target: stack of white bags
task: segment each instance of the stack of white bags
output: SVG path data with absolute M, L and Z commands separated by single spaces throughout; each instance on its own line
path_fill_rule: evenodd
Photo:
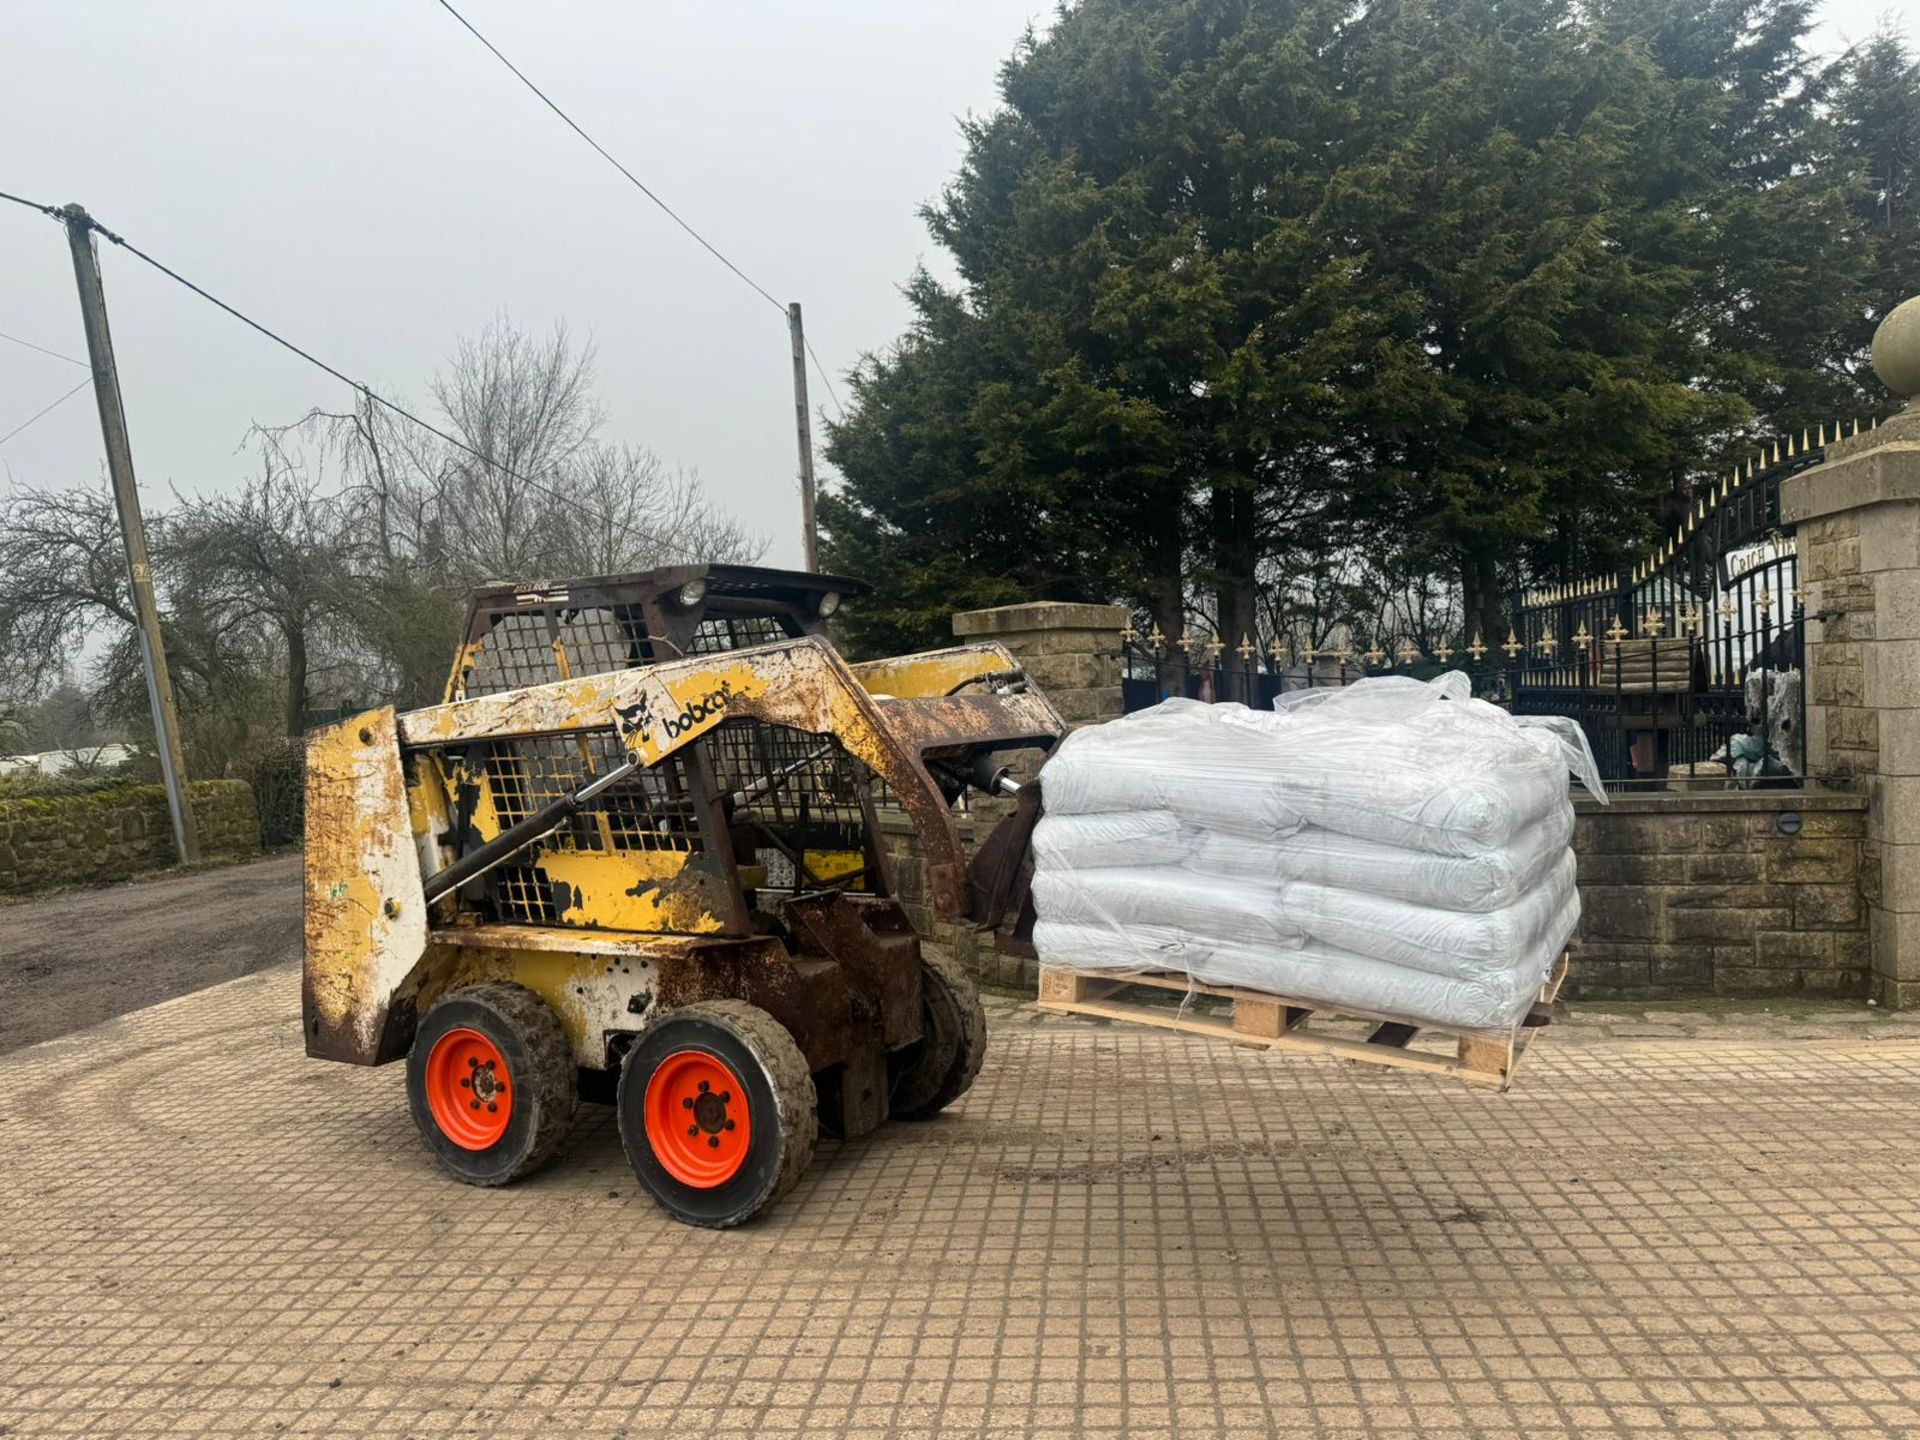
M 1282 696 L 1272 713 L 1179 699 L 1069 736 L 1039 775 L 1046 811 L 1034 835 L 1035 943 L 1042 963 L 1078 968 L 1181 971 L 1204 983 L 1244 987 L 1316 1004 L 1456 1029 L 1507 1030 L 1525 1014 L 1578 922 L 1568 771 L 1605 800 L 1591 754 L 1577 725 L 1557 717 L 1519 717 L 1471 697 L 1468 679 L 1455 671 L 1428 683 L 1395 676 Z

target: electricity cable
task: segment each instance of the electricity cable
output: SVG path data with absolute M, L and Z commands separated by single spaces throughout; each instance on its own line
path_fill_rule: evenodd
M 219 298 L 89 217 L 91 229 L 256 332 L 362 395 L 371 404 L 382 407 L 495 470 L 562 504 L 579 507 L 582 502 L 506 465 L 349 376 Z M 669 542 L 601 510 L 599 517 L 626 534 L 670 550 Z
M 439 4 L 553 113 L 677 225 L 730 271 L 784 315 L 788 308 L 709 241 L 655 192 L 609 152 L 508 58 L 447 0 L 438 0 Z M 821 363 L 810 342 L 806 342 L 806 350 L 843 420 L 845 415 L 827 371 Z
M 91 376 L 81 381 L 71 389 L 0 438 L 0 445 L 4 445 L 46 415 L 50 413 L 92 383 Z
M 5 332 L 0 332 L 0 340 L 6 340 L 52 358 L 58 359 L 81 368 L 90 368 L 86 362 L 47 348 Z

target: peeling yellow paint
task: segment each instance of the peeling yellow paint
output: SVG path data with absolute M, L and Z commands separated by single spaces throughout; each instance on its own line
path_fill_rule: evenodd
M 393 992 L 411 970 L 425 947 L 427 924 L 414 831 L 398 745 L 395 713 L 390 707 L 353 717 L 314 733 L 307 751 L 304 872 L 305 994 L 310 1020 L 329 1030 L 350 1026 L 364 1043 L 377 1034 Z
M 723 927 L 722 920 L 687 891 L 669 888 L 662 884 L 681 875 L 690 857 L 683 851 L 617 851 L 609 853 L 554 848 L 541 854 L 538 866 L 551 882 L 567 886 L 571 902 L 558 916 L 564 923 L 614 930 L 692 934 L 717 934 Z
M 998 644 L 984 643 L 854 664 L 849 669 L 870 694 L 904 699 L 945 697 L 973 679 L 1018 668 L 1010 652 Z

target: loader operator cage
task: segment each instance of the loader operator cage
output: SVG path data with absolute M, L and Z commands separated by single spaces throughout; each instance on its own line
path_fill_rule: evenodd
M 868 892 L 882 889 L 870 773 L 832 738 L 749 719 L 733 719 L 677 754 L 609 789 L 541 844 L 546 851 L 704 853 L 724 826 L 744 890 L 790 894 L 829 887 Z M 867 592 L 865 583 L 840 577 L 732 566 L 690 566 L 565 583 L 488 587 L 474 594 L 446 698 L 451 702 L 586 675 L 819 634 L 842 599 Z M 458 811 L 486 796 L 500 829 L 523 819 L 629 758 L 612 727 L 571 734 L 492 741 L 445 757 Z M 499 867 L 488 876 L 487 897 L 500 921 L 547 925 L 570 923 L 535 855 Z

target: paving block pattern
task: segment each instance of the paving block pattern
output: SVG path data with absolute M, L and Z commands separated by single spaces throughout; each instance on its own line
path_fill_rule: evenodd
M 1511 1094 L 995 1006 L 990 1060 L 976 1089 L 947 1117 L 823 1151 L 784 1204 L 744 1231 L 702 1232 L 671 1224 L 635 1188 L 606 1111 L 591 1110 L 552 1169 L 505 1191 L 468 1191 L 438 1176 L 409 1129 L 397 1068 L 354 1071 L 301 1056 L 295 974 L 282 968 L 0 1059 L 0 1434 L 26 1436 L 1156 1437 L 1890 1436 L 1920 1433 L 1919 1043 L 1905 1025 L 1845 1026 L 1803 1042 L 1544 1036 Z

